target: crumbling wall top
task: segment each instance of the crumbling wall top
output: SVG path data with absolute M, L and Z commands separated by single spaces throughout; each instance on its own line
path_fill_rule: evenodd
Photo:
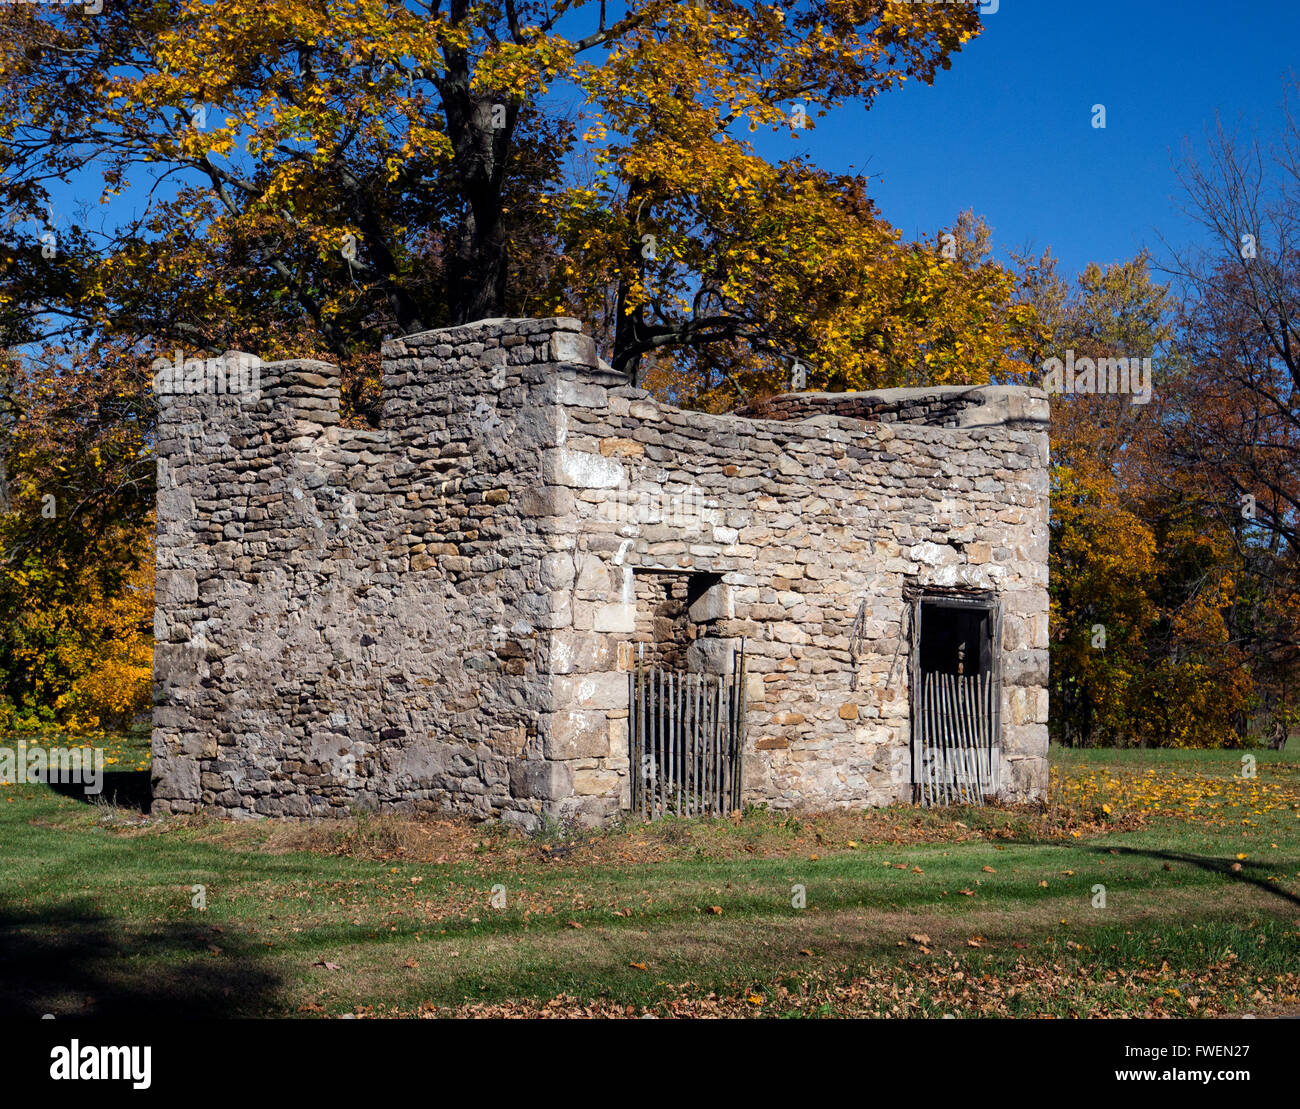
M 795 392 L 764 399 L 737 410 L 737 415 L 758 419 L 781 421 L 797 421 L 817 416 L 833 415 L 875 422 L 895 422 L 947 428 L 960 428 L 995 425 L 1046 425 L 1049 419 L 1049 407 L 1046 394 L 1040 389 L 1021 386 L 977 386 L 958 385 L 884 389 L 846 393 L 816 392 Z

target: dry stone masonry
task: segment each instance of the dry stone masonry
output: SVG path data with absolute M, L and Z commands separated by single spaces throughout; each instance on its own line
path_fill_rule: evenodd
M 779 807 L 866 806 L 913 800 L 916 771 L 912 729 L 918 608 L 925 598 L 975 598 L 995 612 L 1000 797 L 1039 798 L 1047 784 L 1047 399 L 1037 390 L 989 387 L 791 395 L 738 415 L 707 415 L 660 404 L 604 365 L 575 319 L 491 320 L 386 342 L 380 430 L 340 427 L 338 370 L 316 361 L 261 363 L 257 393 L 160 395 L 153 803 L 161 811 L 221 810 L 232 816 L 328 816 L 383 806 L 458 812 L 533 826 L 546 815 L 595 825 L 629 807 L 628 674 L 637 654 L 678 670 L 726 672 L 743 637 L 748 677 L 743 799 Z

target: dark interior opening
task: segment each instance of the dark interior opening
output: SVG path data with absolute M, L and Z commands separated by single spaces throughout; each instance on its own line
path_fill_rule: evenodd
M 723 575 L 706 572 L 662 572 L 637 570 L 634 575 L 636 602 L 636 630 L 632 639 L 638 650 L 638 658 L 646 665 L 681 672 L 687 671 L 687 652 L 693 642 L 707 634 L 707 626 L 691 621 L 690 609 L 704 594 L 721 582 Z
M 921 671 L 966 676 L 991 674 L 993 666 L 993 613 L 991 608 L 968 604 L 958 605 L 936 600 L 923 600 L 921 606 L 919 664 Z
M 687 575 L 687 607 L 693 605 L 711 589 L 721 583 L 722 575 L 717 573 L 703 572 L 694 572 Z
M 913 799 L 925 805 L 978 804 L 999 791 L 1001 771 L 1001 724 L 997 650 L 999 611 L 995 595 L 938 592 L 915 595 L 914 671 L 912 675 Z

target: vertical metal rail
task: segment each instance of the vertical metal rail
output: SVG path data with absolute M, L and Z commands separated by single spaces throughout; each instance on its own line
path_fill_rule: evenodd
M 917 676 L 920 687 L 916 700 L 916 719 L 914 723 L 920 730 L 920 743 L 918 757 L 918 772 L 921 782 L 922 804 L 928 807 L 934 805 L 935 801 L 932 781 L 933 777 L 933 769 L 930 751 L 929 692 L 928 687 L 929 675 L 919 672 Z
M 685 730 L 682 726 L 680 717 L 681 703 L 681 676 L 674 676 L 670 679 L 676 689 L 676 698 L 672 706 L 672 760 L 673 782 L 677 795 L 677 815 L 681 816 L 681 794 L 686 792 L 686 783 L 681 771 L 685 763 Z
M 718 772 L 718 762 L 714 757 L 714 745 L 712 745 L 712 733 L 714 733 L 714 685 L 707 674 L 702 677 L 705 681 L 705 717 L 699 738 L 699 743 L 705 751 L 705 789 L 702 799 L 706 814 L 711 813 L 714 808 L 714 778 Z
M 745 749 L 744 740 L 746 731 L 747 711 L 747 677 L 746 638 L 742 636 L 741 643 L 737 687 L 738 707 L 736 737 L 735 770 L 736 774 L 735 807 L 739 811 L 743 803 Z
M 637 707 L 638 701 L 636 683 L 637 670 L 635 666 L 628 672 L 629 699 L 628 731 L 629 745 L 629 783 L 631 806 L 633 812 L 639 811 L 639 802 L 637 784 L 639 773 L 639 765 L 637 749 Z
M 651 819 L 657 819 L 660 814 L 660 783 L 662 776 L 661 761 L 662 733 L 661 712 L 656 710 L 662 705 L 662 699 L 660 690 L 661 672 L 656 668 L 651 668 L 651 689 L 649 711 L 653 736 L 651 760 L 649 766 L 651 781 L 651 794 L 650 813 Z
M 718 673 L 718 683 L 714 687 L 714 766 L 718 768 L 714 782 L 714 813 L 723 813 L 723 786 L 727 771 L 723 759 L 723 685 L 726 678 Z

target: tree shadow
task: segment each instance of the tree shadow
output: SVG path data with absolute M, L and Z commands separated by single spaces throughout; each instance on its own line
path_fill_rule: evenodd
M 266 966 L 260 945 L 200 923 L 170 922 L 135 928 L 128 921 L 102 916 L 86 901 L 76 901 L 39 912 L 0 911 L 0 1018 L 81 1017 L 156 1017 L 207 1018 L 264 1016 L 274 1005 L 281 977 Z
M 1171 863 L 1180 863 L 1223 876 L 1227 879 L 1252 886 L 1294 906 L 1300 906 L 1300 897 L 1268 880 L 1266 876 L 1270 868 L 1261 864 L 1248 861 L 1240 862 L 1241 870 L 1232 869 L 1237 859 L 1226 859 L 1175 851 L 1127 846 L 1086 845 L 1048 841 L 1042 844 L 1088 851 L 1092 853 L 1144 857 Z

